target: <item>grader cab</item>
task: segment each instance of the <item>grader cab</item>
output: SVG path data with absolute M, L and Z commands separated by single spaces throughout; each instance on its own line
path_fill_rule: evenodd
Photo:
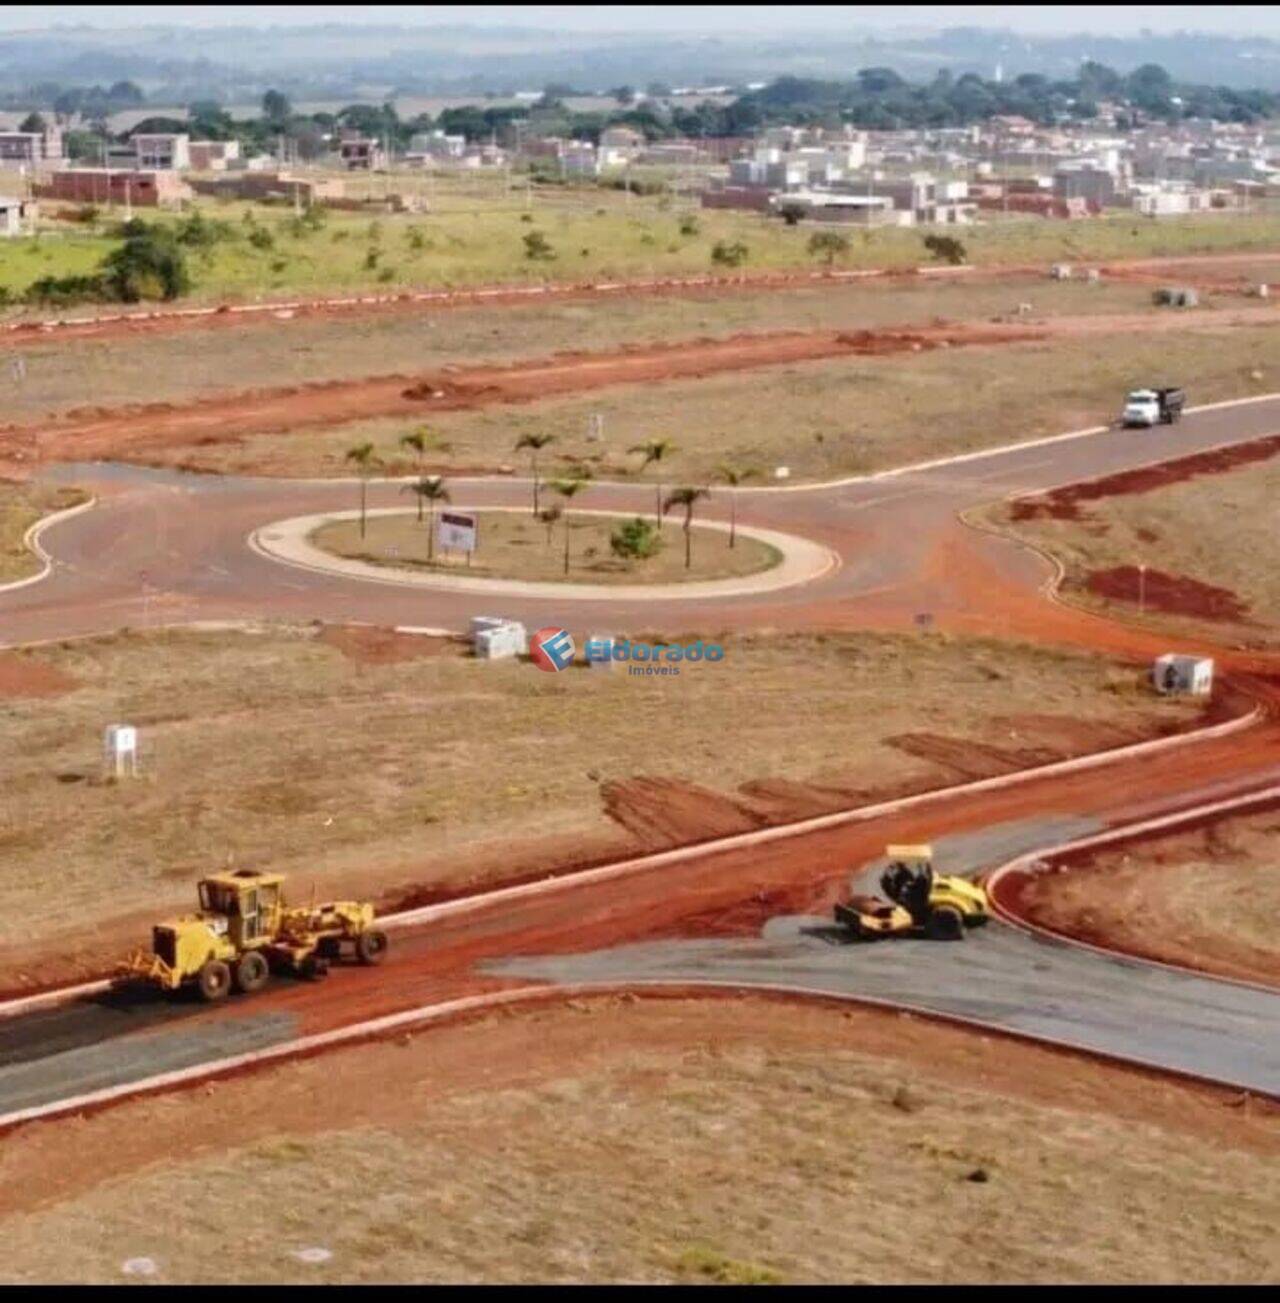
M 204 999 L 212 1002 L 226 996 L 233 986 L 246 994 L 262 988 L 273 970 L 290 971 L 307 978 L 324 977 L 331 962 L 348 954 L 366 966 L 382 962 L 388 946 L 386 933 L 374 926 L 374 908 L 366 902 L 343 901 L 296 908 L 285 905 L 282 875 L 243 869 L 206 877 L 198 883 L 199 912 L 163 921 L 153 927 L 152 950 L 135 952 L 120 967 L 117 975 L 120 981 L 144 981 L 169 992 L 194 984 Z

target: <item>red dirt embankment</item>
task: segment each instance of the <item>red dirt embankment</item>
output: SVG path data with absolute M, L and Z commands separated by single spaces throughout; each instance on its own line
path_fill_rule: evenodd
M 1018 499 L 1010 506 L 1010 519 L 1014 522 L 1042 519 L 1077 521 L 1082 519 L 1081 504 L 1112 497 L 1146 493 L 1201 476 L 1224 473 L 1245 465 L 1268 460 L 1280 452 L 1280 435 L 1273 435 L 1223 448 L 1213 449 L 1151 466 L 1118 473 L 1095 480 L 1073 484 L 1042 494 Z
M 1140 605 L 1150 610 L 1207 621 L 1245 623 L 1250 618 L 1250 606 L 1231 590 L 1203 582 L 1185 575 L 1175 575 L 1151 568 L 1142 571 L 1136 566 L 1126 565 L 1091 571 L 1085 579 L 1084 586 L 1089 592 L 1108 600 Z
M 109 408 L 82 407 L 36 425 L 0 427 L 0 457 L 20 462 L 41 459 L 109 457 L 163 447 L 228 443 L 242 436 L 321 427 L 381 416 L 420 417 L 424 414 L 527 402 L 619 385 L 697 378 L 727 372 L 847 356 L 874 356 L 966 345 L 998 345 L 1041 339 L 1044 329 L 984 323 L 931 325 L 912 330 L 749 333 L 723 339 L 694 339 L 668 344 L 627 347 L 603 353 L 566 352 L 545 359 L 500 366 L 463 367 L 448 365 L 426 376 L 393 375 L 216 395 L 190 404 L 155 403 Z

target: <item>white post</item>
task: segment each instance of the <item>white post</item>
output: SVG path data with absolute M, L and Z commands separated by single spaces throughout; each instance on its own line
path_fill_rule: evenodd
M 1139 563 L 1139 604 L 1140 614 L 1145 614 L 1145 585 L 1146 567 L 1145 563 Z

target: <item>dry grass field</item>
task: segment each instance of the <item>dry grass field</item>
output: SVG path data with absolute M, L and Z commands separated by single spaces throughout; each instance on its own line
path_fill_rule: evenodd
M 1004 280 L 911 278 L 892 283 L 838 284 L 770 291 L 729 291 L 691 295 L 625 295 L 496 307 L 421 308 L 380 314 L 237 321 L 236 329 L 198 328 L 167 333 L 113 334 L 90 338 L 44 338 L 24 344 L 25 378 L 6 392 L 6 420 L 28 419 L 91 404 L 109 406 L 139 401 L 185 402 L 219 391 L 357 378 L 373 374 L 418 373 L 451 364 L 497 364 L 564 351 L 605 351 L 629 344 L 658 343 L 684 338 L 729 336 L 739 332 L 873 328 L 946 320 L 983 319 L 1012 312 L 1020 302 L 1032 302 L 1035 319 L 1151 310 L 1149 287 L 1116 281 L 1093 286 L 1077 281 L 1055 282 L 1042 275 Z
M 675 508 L 662 522 L 660 551 L 645 559 L 621 559 L 611 551 L 611 537 L 628 518 L 592 516 L 576 509 L 565 519 L 545 525 L 524 512 L 481 512 L 478 517 L 480 546 L 468 565 L 464 554 L 429 553 L 429 522 L 418 523 L 412 512 L 368 519 L 365 539 L 361 539 L 358 519 L 330 523 L 311 533 L 310 542 L 326 552 L 374 564 L 423 571 L 467 574 L 473 577 L 614 584 L 674 583 L 735 577 L 757 573 L 779 563 L 780 553 L 766 543 L 740 533 L 731 549 L 727 532 L 693 526 L 690 532 L 688 568 L 681 509 Z M 559 504 L 554 491 L 546 489 L 543 506 Z M 652 525 L 653 510 L 644 518 Z
M 83 499 L 83 495 L 72 489 L 55 489 L 0 480 L 0 584 L 24 578 L 37 572 L 41 566 L 38 558 L 25 546 L 24 539 L 29 528 L 43 516 L 74 505 Z
M 1274 813 L 1225 819 L 1200 829 L 1098 854 L 1083 865 L 1035 879 L 1024 897 L 1033 917 L 1046 925 L 1091 937 L 1164 961 L 1201 967 L 1230 976 L 1280 986 L 1280 816 Z
M 634 475 L 639 461 L 626 450 L 660 432 L 676 445 L 662 466 L 673 482 L 708 483 L 724 460 L 761 469 L 766 481 L 776 466 L 788 466 L 792 479 L 827 479 L 1114 421 L 1128 389 L 1171 374 L 1186 386 L 1192 404 L 1265 392 L 1280 383 L 1275 327 L 1234 327 L 1147 336 L 1128 334 L 800 363 L 693 379 L 601 389 L 576 397 L 441 413 L 432 420 L 429 462 L 433 470 L 523 465 L 513 446 L 525 433 L 554 434 L 548 470 L 588 462 L 599 478 Z M 213 471 L 298 475 L 350 474 L 346 450 L 367 438 L 394 461 L 405 421 L 378 419 L 311 431 L 246 436 L 233 442 L 166 449 L 154 461 Z M 594 416 L 602 420 L 603 440 L 588 438 Z
M 1280 1118 L 1260 1100 L 1234 1108 L 1222 1094 L 1037 1047 L 866 1009 L 736 1000 L 601 1000 L 513 1013 L 349 1049 L 189 1092 L 138 1101 L 61 1126 L 16 1133 L 0 1150 L 0 1280 L 121 1283 L 146 1258 L 155 1283 L 517 1282 L 1136 1283 L 1271 1283 L 1280 1269 L 1275 1227 L 1280 1210 Z
M 1020 520 L 1011 525 L 1007 506 L 994 510 L 989 519 L 1055 554 L 1067 569 L 1064 592 L 1074 601 L 1175 630 L 1223 639 L 1225 624 L 1196 618 L 1193 611 L 1161 610 L 1155 601 L 1140 612 L 1135 591 L 1131 600 L 1117 601 L 1089 590 L 1088 579 L 1093 572 L 1140 565 L 1175 576 L 1185 576 L 1235 596 L 1247 610 L 1246 621 L 1227 621 L 1225 630 L 1241 641 L 1274 640 L 1280 627 L 1280 462 L 1275 459 L 1152 489 L 1083 503 L 1078 520 L 1047 519 Z
M 479 663 L 429 639 L 273 627 L 254 633 L 180 631 L 135 633 L 0 655 L 0 967 L 0 986 L 27 972 L 22 949 L 64 941 L 91 966 L 103 963 L 107 920 L 186 906 L 198 875 L 225 864 L 268 865 L 337 888 L 375 892 L 417 882 L 459 886 L 479 871 L 512 873 L 514 843 L 551 846 L 534 864 L 592 845 L 615 854 L 637 845 L 603 814 L 602 789 L 638 775 L 656 775 L 740 800 L 740 785 L 769 778 L 818 785 L 827 805 L 860 805 L 875 791 L 946 784 L 983 772 L 955 767 L 953 738 L 973 740 L 973 764 L 1009 768 L 1127 741 L 1193 721 L 1197 708 L 1148 695 L 1135 673 L 1095 658 L 986 643 L 885 635 L 706 635 L 724 643 L 725 660 L 658 681 L 588 670 L 545 676 L 524 663 Z M 135 780 L 105 782 L 99 759 L 103 726 L 121 720 L 140 726 L 142 776 Z M 662 642 L 661 631 L 635 630 L 633 636 Z M 563 754 L 569 763 L 547 765 L 547 754 Z

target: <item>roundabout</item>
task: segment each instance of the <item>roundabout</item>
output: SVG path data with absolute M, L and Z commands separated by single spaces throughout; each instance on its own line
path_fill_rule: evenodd
M 624 564 L 598 557 L 616 527 L 642 517 L 627 511 L 575 510 L 567 526 L 578 534 L 567 577 L 526 579 L 482 573 L 489 563 L 485 534 L 499 535 L 492 549 L 507 566 L 546 572 L 557 570 L 566 521 L 547 529 L 523 507 L 489 506 L 480 511 L 481 544 L 471 567 L 462 556 L 427 558 L 427 526 L 417 527 L 412 510 L 381 508 L 367 511 L 367 538 L 359 540 L 359 511 L 338 511 L 281 520 L 255 530 L 248 541 L 253 550 L 275 561 L 317 572 L 381 583 L 501 597 L 673 600 L 760 594 L 810 583 L 835 571 L 841 563 L 836 553 L 816 542 L 777 530 L 738 524 L 736 548 L 728 548 L 729 526 L 721 521 L 704 521 L 693 527 L 695 567 L 685 572 L 679 560 L 682 530 L 668 524 L 662 533 L 664 556 Z M 662 581 L 631 581 L 657 567 L 664 562 Z M 684 573 L 698 575 L 710 571 L 718 577 L 684 579 Z M 549 539 L 544 550 L 538 546 L 544 531 Z M 733 565 L 740 573 L 721 573 Z

